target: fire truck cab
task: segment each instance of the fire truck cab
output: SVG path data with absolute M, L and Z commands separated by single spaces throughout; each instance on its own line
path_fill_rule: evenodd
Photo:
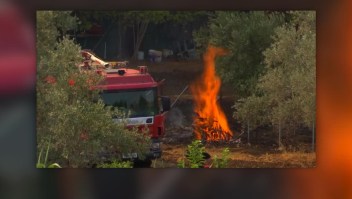
M 99 71 L 104 77 L 103 81 L 95 87 L 102 90 L 101 97 L 105 104 L 109 106 L 117 107 L 118 109 L 128 113 L 124 119 L 127 123 L 127 128 L 136 127 L 141 130 L 146 127 L 149 129 L 150 137 L 151 135 L 152 144 L 149 151 L 145 154 L 148 159 L 153 159 L 161 156 L 162 152 L 160 144 L 161 142 L 160 138 L 164 135 L 165 131 L 164 123 L 165 119 L 165 115 L 170 108 L 170 97 L 160 96 L 160 86 L 162 82 L 157 83 L 148 72 L 148 68 L 145 66 L 139 66 L 138 69 L 134 69 L 126 68 L 122 62 L 105 62 L 98 58 L 88 51 L 83 50 L 81 53 L 85 60 L 95 62 L 99 65 L 105 67 L 105 69 Z M 138 159 L 138 154 L 134 153 L 129 154 L 124 154 L 122 159 Z M 122 122 L 123 118 L 113 118 L 113 122 Z M 89 63 L 82 66 L 90 67 Z M 120 64 L 123 66 L 118 66 Z

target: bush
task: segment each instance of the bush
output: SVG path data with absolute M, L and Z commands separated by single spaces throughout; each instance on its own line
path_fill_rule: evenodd
M 107 107 L 99 97 L 99 90 L 91 90 L 92 86 L 96 85 L 104 78 L 93 72 L 81 73 L 75 65 L 83 60 L 80 54 L 81 47 L 65 33 L 69 30 L 73 30 L 77 24 L 77 18 L 73 17 L 69 11 L 37 11 L 37 85 L 36 89 L 37 109 L 36 115 L 37 139 L 37 149 L 46 148 L 46 143 L 50 140 L 52 152 L 49 155 L 48 159 L 58 162 L 67 162 L 67 167 L 87 167 L 89 162 L 100 162 L 99 152 L 115 153 L 118 155 L 125 153 L 135 152 L 142 154 L 149 149 L 150 143 L 149 135 L 146 135 L 135 130 L 128 131 L 123 124 L 118 124 L 112 121 L 112 118 L 121 112 Z
M 42 151 L 43 153 L 43 147 L 41 150 L 38 156 L 38 160 L 36 166 L 38 168 L 61 168 L 61 166 L 57 163 L 53 163 L 49 165 L 47 165 L 47 161 L 50 148 L 50 141 L 49 144 L 48 144 L 45 156 L 44 162 L 41 161 Z
M 230 152 L 228 148 L 226 148 L 222 151 L 221 158 L 218 158 L 215 154 L 213 162 L 212 164 L 213 168 L 227 168 L 228 166 Z
M 133 163 L 129 161 L 122 161 L 122 162 L 117 160 L 113 160 L 111 163 L 103 163 L 98 165 L 97 168 L 131 168 L 133 167 Z
M 200 140 L 196 140 L 191 143 L 191 144 L 187 146 L 186 155 L 185 154 L 186 160 L 185 159 L 185 158 L 180 159 L 178 162 L 177 166 L 180 168 L 202 168 L 204 165 L 205 161 L 205 157 L 206 151 L 205 153 L 205 148 L 201 142 Z

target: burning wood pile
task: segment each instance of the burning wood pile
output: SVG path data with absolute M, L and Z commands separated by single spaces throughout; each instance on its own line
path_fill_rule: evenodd
M 205 141 L 210 142 L 217 141 L 215 142 L 224 141 L 228 141 L 232 139 L 232 133 L 231 131 L 227 131 L 222 128 L 218 121 L 215 120 L 210 118 L 201 118 L 199 117 L 194 119 L 194 134 L 195 132 L 197 138 L 201 140 L 205 140 Z
M 201 77 L 197 80 L 190 86 L 192 94 L 194 98 L 195 103 L 194 112 L 197 114 L 194 118 L 194 132 L 197 140 L 198 139 L 209 141 L 228 141 L 233 137 L 233 133 L 230 129 L 225 115 L 221 108 L 217 102 L 217 95 L 221 85 L 221 81 L 219 77 L 215 74 L 215 57 L 221 55 L 225 55 L 226 51 L 223 49 L 210 46 L 207 51 L 204 55 L 204 71 Z

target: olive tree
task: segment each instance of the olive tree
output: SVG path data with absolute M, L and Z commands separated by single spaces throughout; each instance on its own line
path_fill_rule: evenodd
M 122 153 L 134 151 L 141 153 L 146 150 L 149 143 L 149 137 L 136 131 L 132 131 L 126 130 L 122 124 L 117 124 L 112 121 L 112 117 L 120 114 L 118 110 L 113 110 L 105 106 L 99 96 L 99 91 L 91 88 L 103 78 L 94 72 L 80 73 L 76 65 L 83 60 L 80 55 L 80 47 L 70 38 L 66 35 L 67 31 L 75 28 L 77 24 L 77 18 L 73 17 L 69 11 L 37 11 L 37 17 L 37 115 L 37 147 L 38 151 L 50 144 L 49 160 L 71 167 L 85 167 L 92 162 L 99 163 L 102 152 L 112 152 L 117 159 Z
M 315 12 L 309 11 L 300 11 L 296 12 L 292 12 L 292 21 L 288 24 L 277 29 L 274 38 L 274 44 L 264 52 L 265 59 L 265 63 L 267 67 L 267 73 L 262 77 L 264 78 L 275 70 L 280 70 L 283 77 L 280 81 L 285 85 L 285 90 L 280 91 L 285 94 L 283 100 L 283 106 L 286 112 L 282 117 L 290 118 L 285 124 L 292 124 L 287 126 L 288 128 L 293 126 L 295 128 L 299 125 L 305 125 L 312 128 L 314 134 L 315 108 L 316 73 L 316 63 L 315 59 L 316 51 L 316 42 Z M 262 82 L 262 84 L 266 84 L 270 82 L 275 81 L 275 77 L 279 77 L 274 75 Z M 273 85 L 273 89 L 277 86 Z M 278 91 L 274 89 L 273 91 Z
M 233 88 L 235 97 L 246 97 L 251 95 L 254 91 L 259 77 L 264 70 L 264 56 L 262 53 L 265 49 L 269 47 L 273 40 L 272 36 L 274 33 L 275 28 L 283 24 L 284 20 L 284 13 L 271 13 L 260 11 L 247 12 L 221 11 L 217 11 L 212 16 L 207 26 L 202 28 L 194 33 L 195 40 L 199 48 L 206 48 L 208 44 L 221 47 L 227 49 L 230 53 L 226 56 L 222 57 L 217 60 L 217 72 L 221 77 L 223 82 L 231 84 Z

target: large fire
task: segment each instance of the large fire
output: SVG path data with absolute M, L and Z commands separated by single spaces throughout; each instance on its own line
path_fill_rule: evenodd
M 194 110 L 196 114 L 194 121 L 195 128 L 194 130 L 196 137 L 196 139 L 200 139 L 208 141 L 212 141 L 229 140 L 233 134 L 229 127 L 226 117 L 222 110 L 217 101 L 217 95 L 221 85 L 221 81 L 219 77 L 215 74 L 215 57 L 221 55 L 225 55 L 226 53 L 225 49 L 209 46 L 207 50 L 203 57 L 204 63 L 204 70 L 202 76 L 198 79 L 192 84 L 190 86 L 191 91 L 194 98 L 195 104 Z

